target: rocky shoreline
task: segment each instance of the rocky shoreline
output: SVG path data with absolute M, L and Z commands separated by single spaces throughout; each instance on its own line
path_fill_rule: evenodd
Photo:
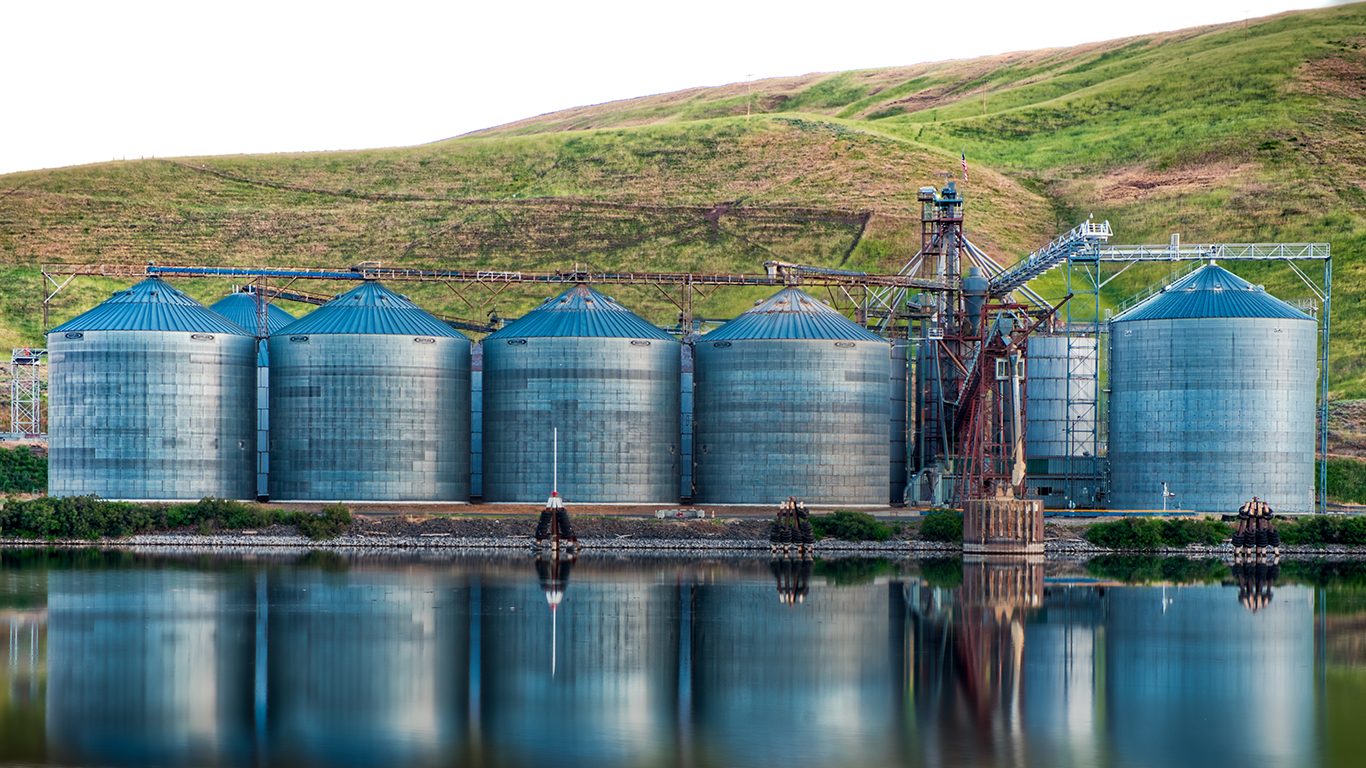
M 508 552 L 533 549 L 529 520 L 470 520 L 434 518 L 419 523 L 395 519 L 359 520 L 338 538 L 316 541 L 298 534 L 293 526 L 277 526 L 257 531 L 178 531 L 93 540 L 67 539 L 48 540 L 2 539 L 0 547 L 191 549 L 204 551 L 277 550 L 294 551 L 312 549 L 344 551 L 408 550 Z M 748 556 L 766 555 L 770 550 L 766 521 L 647 521 L 616 518 L 593 521 L 598 525 L 581 525 L 580 552 L 657 553 L 731 553 Z M 885 542 L 853 542 L 827 539 L 816 543 L 816 556 L 901 555 L 928 557 L 957 555 L 962 550 L 959 544 L 917 540 L 904 532 Z M 1110 549 L 1091 544 L 1083 539 L 1065 536 L 1046 540 L 1045 552 L 1049 557 L 1084 558 L 1110 554 L 1137 554 L 1232 560 L 1235 552 L 1228 542 L 1213 547 L 1198 545 L 1141 550 Z M 1331 545 L 1326 547 L 1282 546 L 1281 558 L 1366 559 L 1366 548 Z

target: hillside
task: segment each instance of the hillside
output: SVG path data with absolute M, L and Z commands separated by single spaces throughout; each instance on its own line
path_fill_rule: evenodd
M 13 190 L 0 203 L 0 259 L 5 281 L 0 346 L 38 342 L 41 314 L 36 264 L 52 261 L 139 263 L 349 265 L 366 259 L 407 266 L 547 270 L 582 264 L 598 269 L 759 272 L 770 259 L 895 271 L 919 245 L 917 187 L 953 159 L 920 145 L 801 118 L 775 117 L 748 122 L 731 120 L 574 134 L 461 140 L 414 148 L 350 153 L 222 157 L 113 163 L 3 177 L 0 186 Z M 1011 254 L 1026 251 L 1048 236 L 1049 207 L 1040 195 L 999 174 L 982 170 L 974 186 L 975 235 L 981 243 Z M 514 317 L 544 299 L 544 289 L 511 290 L 484 307 L 485 294 L 471 294 L 470 305 L 442 286 L 410 284 L 402 288 L 432 310 L 472 318 L 493 309 Z M 109 282 L 82 278 L 57 296 L 53 322 L 72 316 L 115 287 Z M 673 322 L 676 309 L 655 290 L 621 288 L 618 297 L 657 322 Z M 733 315 L 767 292 L 718 291 L 697 309 L 707 316 Z M 214 297 L 225 284 L 189 281 L 184 287 L 198 297 Z
M 879 70 L 818 74 L 678 92 L 548 114 L 472 134 L 483 137 L 687 122 L 746 114 L 773 115 L 799 111 L 863 130 L 965 155 L 1044 194 L 1054 208 L 1055 231 L 1090 215 L 1113 222 L 1119 243 L 1161 243 L 1180 232 L 1184 242 L 1332 242 L 1334 258 L 1333 390 L 1350 397 L 1366 396 L 1366 368 L 1360 328 L 1366 318 L 1359 300 L 1366 278 L 1366 4 L 1356 4 L 1078 46 Z M 1285 299 L 1310 295 L 1283 265 L 1227 265 Z M 1134 269 L 1110 286 L 1109 298 L 1116 301 L 1164 276 L 1165 268 Z
M 757 271 L 769 259 L 894 271 L 914 253 L 920 239 L 915 189 L 957 169 L 960 150 L 969 157 L 968 234 L 1003 262 L 1012 261 L 1088 215 L 1113 221 L 1120 242 L 1165 242 L 1178 231 L 1185 242 L 1331 241 L 1335 256 L 1333 390 L 1347 397 L 1366 396 L 1359 296 L 1366 256 L 1366 155 L 1362 101 L 1366 89 L 1366 6 L 1359 4 L 1081 46 L 869 71 L 820 74 L 666 94 L 554 113 L 423 146 L 376 151 L 131 161 L 0 176 L 0 347 L 41 342 L 39 262 L 75 262 L 345 265 L 368 259 L 410 266 L 551 269 L 583 263 L 598 269 Z M 545 295 L 535 289 L 460 297 L 443 287 L 408 284 L 399 288 L 432 310 L 469 318 L 520 314 Z M 117 282 L 82 278 L 58 295 L 54 324 L 106 298 Z M 1282 264 L 1233 267 L 1283 298 L 1304 298 L 1308 292 Z M 671 323 L 675 310 L 657 291 L 622 287 L 616 296 L 654 321 Z M 725 290 L 699 305 L 699 315 L 732 316 L 765 292 Z M 1107 287 L 1106 301 L 1119 301 L 1167 273 L 1156 266 L 1133 269 Z M 180 285 L 205 301 L 223 295 L 223 282 L 188 281 Z M 1056 280 L 1041 287 L 1052 296 L 1062 292 Z

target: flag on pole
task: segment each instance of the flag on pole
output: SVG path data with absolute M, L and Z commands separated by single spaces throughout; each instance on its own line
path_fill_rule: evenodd
M 963 174 L 963 180 L 966 182 L 968 179 L 968 169 L 966 161 L 965 150 L 961 155 L 961 162 Z

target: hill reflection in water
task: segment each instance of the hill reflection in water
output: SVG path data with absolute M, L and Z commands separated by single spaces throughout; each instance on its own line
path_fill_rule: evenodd
M 537 561 L 529 554 L 477 557 L 446 554 L 165 556 L 150 553 L 4 552 L 0 578 L 0 627 L 8 661 L 0 680 L 0 760 L 5 764 L 419 766 L 587 766 L 1152 765 L 1351 765 L 1363 746 L 1352 714 L 1366 704 L 1365 593 L 1351 577 L 1282 573 L 1252 611 L 1236 576 L 1215 566 L 1203 583 L 1120 583 L 1114 561 L 1098 567 L 1024 561 L 827 560 L 805 565 L 736 558 L 619 558 L 585 554 L 574 563 Z

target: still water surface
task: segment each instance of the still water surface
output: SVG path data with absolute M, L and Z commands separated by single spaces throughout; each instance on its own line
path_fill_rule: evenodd
M 804 566 L 749 559 L 583 557 L 571 566 L 537 563 L 531 556 L 272 554 L 192 554 L 10 551 L 0 553 L 0 629 L 6 662 L 0 675 L 0 764 L 134 766 L 887 766 L 1356 766 L 1366 752 L 1366 565 L 1284 564 L 1277 573 L 1241 573 L 1218 563 L 1113 559 L 1090 564 L 965 564 L 960 561 L 844 560 Z

